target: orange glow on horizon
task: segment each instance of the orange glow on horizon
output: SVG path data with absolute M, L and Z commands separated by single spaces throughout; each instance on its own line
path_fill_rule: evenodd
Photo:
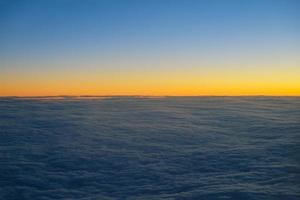
M 174 80 L 170 79 L 162 80 L 120 80 L 120 82 L 95 80 L 69 81 L 59 80 L 61 81 L 23 80 L 17 80 L 12 83 L 10 82 L 2 82 L 0 88 L 0 96 L 51 96 L 68 95 L 72 96 L 89 95 L 98 95 L 102 96 L 119 95 L 131 95 L 154 96 L 238 96 L 259 95 L 282 96 L 300 96 L 300 81 L 291 80 L 284 82 L 253 81 L 241 80 L 214 80 L 210 81 L 199 78 L 199 82 L 192 79 L 188 80 Z
M 241 71 L 234 68 L 228 68 L 221 70 L 212 69 L 206 70 L 196 68 L 187 70 L 182 68 L 162 68 L 155 70 L 152 69 L 132 70 L 108 72 L 97 70 L 91 72 L 82 70 L 69 72 L 63 71 L 62 72 L 56 71 L 51 72 L 47 71 L 31 73 L 33 72 L 6 73 L 0 74 L 0 96 L 53 96 L 68 95 L 72 96 L 91 95 L 107 96 L 114 95 L 131 95 L 154 96 L 250 96 L 262 95 L 279 96 L 300 96 L 300 69 L 291 66 L 288 70 L 274 67 L 271 72 L 272 67 L 255 69 L 251 68 L 246 68 Z

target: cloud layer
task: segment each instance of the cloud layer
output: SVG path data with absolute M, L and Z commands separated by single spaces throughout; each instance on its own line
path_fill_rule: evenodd
M 97 99 L 48 98 L 40 99 L 0 98 L 0 199 L 38 199 L 42 200 L 59 199 L 216 199 L 300 199 L 299 177 L 300 99 L 291 97 L 185 97 L 150 98 L 113 97 Z

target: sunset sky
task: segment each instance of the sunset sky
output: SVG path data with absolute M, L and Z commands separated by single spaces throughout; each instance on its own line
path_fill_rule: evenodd
M 0 0 L 0 96 L 86 95 L 300 95 L 300 1 L 296 0 L 225 0 L 83 0 L 48 0 L 26 1 Z

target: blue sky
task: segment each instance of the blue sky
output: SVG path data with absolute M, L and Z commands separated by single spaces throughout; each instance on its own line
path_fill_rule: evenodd
M 199 51 L 214 48 L 225 48 L 229 44 L 238 49 L 255 48 L 252 46 L 270 47 L 293 44 L 295 39 L 298 43 L 299 27 L 299 1 L 219 1 L 169 1 L 165 0 L 157 1 L 117 1 L 113 0 L 99 1 L 85 1 L 63 0 L 61 1 L 1 1 L 1 8 L 1 55 L 15 58 L 19 56 L 31 56 L 35 58 L 51 57 L 62 54 L 80 54 L 118 52 L 128 54 L 132 50 L 133 54 L 138 53 L 153 54 L 171 50 L 175 48 L 193 51 Z
M 268 67 L 274 62 L 273 58 L 280 57 L 279 62 L 290 64 L 289 62 L 298 64 L 297 55 L 299 51 L 300 20 L 300 2 L 288 0 L 261 1 L 249 0 L 228 1 L 214 0 L 206 1 L 180 0 L 146 0 L 142 1 L 124 0 L 97 0 L 25 1 L 2 1 L 0 3 L 0 69 L 11 74 L 19 70 L 33 73 L 37 70 L 61 69 L 67 64 L 78 70 L 84 72 L 83 66 L 91 65 L 96 68 L 102 63 L 101 68 L 118 71 L 120 63 L 116 64 L 117 60 L 130 68 L 143 68 L 143 64 L 159 60 L 174 60 L 179 59 L 182 64 L 181 68 L 187 67 L 192 63 L 198 62 L 201 69 L 212 63 L 217 63 L 223 71 L 233 60 L 237 63 L 259 63 L 262 58 L 266 60 Z M 127 60 L 140 60 L 133 64 Z M 163 66 L 153 64 L 154 68 Z

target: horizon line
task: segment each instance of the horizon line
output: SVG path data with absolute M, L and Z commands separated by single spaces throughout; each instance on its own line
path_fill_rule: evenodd
M 1 96 L 0 94 L 0 98 L 44 98 L 59 97 L 63 98 L 82 97 L 90 98 L 95 97 L 300 97 L 300 95 L 263 95 L 257 94 L 259 95 L 30 95 L 26 96 L 22 95 L 15 95 Z

